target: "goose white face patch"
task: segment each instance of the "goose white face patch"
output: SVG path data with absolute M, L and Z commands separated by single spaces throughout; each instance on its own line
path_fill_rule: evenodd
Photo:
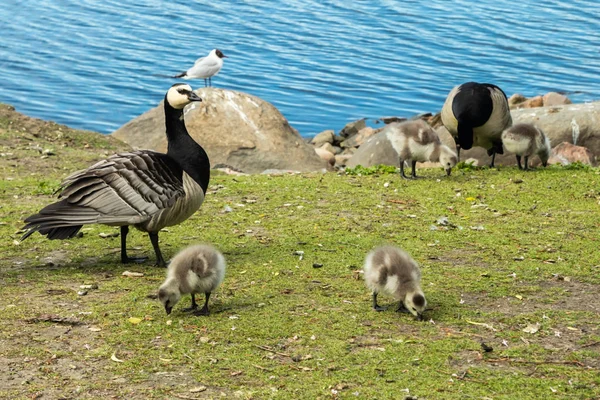
M 180 91 L 193 91 L 190 85 L 185 84 L 171 87 L 167 93 L 167 101 L 173 108 L 178 109 L 183 109 L 186 105 L 190 103 L 190 101 L 185 93 L 180 93 Z

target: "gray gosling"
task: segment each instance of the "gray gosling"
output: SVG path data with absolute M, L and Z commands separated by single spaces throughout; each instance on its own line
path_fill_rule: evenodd
M 541 161 L 543 166 L 546 167 L 551 151 L 550 141 L 540 128 L 532 124 L 526 123 L 519 123 L 507 129 L 503 132 L 501 137 L 504 145 L 507 150 L 515 154 L 519 169 L 529 170 L 528 162 L 530 157 L 537 154 Z M 521 163 L 521 157 L 524 157 L 524 169 Z
M 455 151 L 442 143 L 438 135 L 427 122 L 419 119 L 398 123 L 390 124 L 387 130 L 387 135 L 388 139 L 399 156 L 400 170 L 401 176 L 406 179 L 413 179 L 417 178 L 416 173 L 416 163 L 428 161 L 433 162 L 439 162 L 445 170 L 447 175 L 450 176 L 452 168 L 457 164 L 457 155 Z M 404 170 L 404 161 L 411 161 L 412 169 L 411 178 L 406 177 Z
M 400 301 L 397 311 L 411 313 L 419 320 L 423 320 L 423 313 L 428 305 L 420 285 L 421 272 L 417 264 L 405 251 L 393 246 L 382 246 L 371 251 L 366 257 L 364 267 L 364 277 L 366 286 L 372 290 L 373 302 L 373 307 L 377 312 L 386 309 L 377 305 L 377 295 L 381 292 L 387 293 Z
M 444 125 L 455 139 L 457 144 L 457 153 L 460 160 L 460 149 L 468 150 L 474 146 L 482 147 L 486 149 L 489 156 L 492 156 L 490 167 L 494 167 L 496 153 L 503 154 L 502 142 L 500 137 L 503 131 L 512 125 L 512 120 L 506 95 L 502 89 L 495 85 L 487 83 L 468 82 L 452 88 L 441 110 L 441 118 Z
M 159 288 L 158 296 L 165 309 L 167 315 L 171 313 L 172 309 L 179 301 L 182 295 L 190 293 L 192 302 L 191 307 L 183 311 L 194 311 L 194 315 L 209 315 L 208 301 L 211 294 L 220 284 L 224 279 L 226 264 L 224 257 L 220 252 L 210 245 L 195 245 L 182 250 L 173 258 L 168 267 L 166 280 Z M 205 293 L 205 304 L 199 311 L 195 299 L 195 293 Z

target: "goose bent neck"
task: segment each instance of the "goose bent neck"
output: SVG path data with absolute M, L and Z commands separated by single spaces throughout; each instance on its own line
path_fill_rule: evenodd
M 175 109 L 165 99 L 164 105 L 167 143 L 168 141 L 167 154 L 175 160 L 189 176 L 193 178 L 201 187 L 205 193 L 209 184 L 210 174 L 210 164 L 208 156 L 204 149 L 190 136 L 185 126 L 183 109 Z

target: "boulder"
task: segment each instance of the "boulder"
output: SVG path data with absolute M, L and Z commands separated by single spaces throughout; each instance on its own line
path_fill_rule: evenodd
M 515 93 L 508 98 L 508 103 L 510 108 L 516 108 L 516 106 L 526 101 L 527 99 L 524 95 L 516 93 Z
M 327 163 L 332 166 L 335 164 L 335 155 L 332 153 L 322 148 L 316 148 L 314 149 L 316 153 L 321 159 Z
M 311 139 L 310 143 L 314 145 L 316 147 L 322 147 L 322 145 L 326 143 L 333 144 L 334 140 L 334 131 L 332 130 L 326 130 L 316 135 Z
M 570 104 L 572 103 L 568 97 L 562 94 L 560 94 L 556 92 L 549 92 L 543 96 L 543 106 L 554 106 Z
M 258 173 L 267 169 L 306 171 L 322 170 L 326 165 L 315 152 L 313 147 L 306 142 L 273 105 L 257 97 L 239 92 L 215 88 L 201 88 L 196 91 L 203 101 L 190 104 L 186 109 L 184 115 L 187 128 L 191 136 L 204 147 L 211 161 L 211 165 L 224 164 L 248 173 Z M 161 102 L 158 106 L 127 123 L 111 134 L 134 147 L 165 152 L 167 147 L 163 106 Z
M 567 142 L 563 142 L 552 149 L 551 156 L 548 161 L 549 164 L 558 164 L 567 165 L 577 161 L 587 165 L 596 166 L 597 164 L 596 157 L 592 154 L 590 150 L 585 147 L 577 146 Z
M 351 154 L 340 154 L 335 156 L 335 165 L 339 167 L 343 167 L 347 165 L 348 160 L 349 160 L 354 156 Z
M 317 148 L 319 148 L 323 149 L 331 153 L 336 154 L 339 152 L 341 152 L 341 148 L 337 147 L 334 146 L 327 142 L 322 145 Z
M 347 139 L 340 143 L 340 147 L 344 148 L 357 147 L 361 146 L 365 141 L 367 139 L 382 129 L 375 129 L 370 127 L 366 127 L 361 129 L 358 133 L 347 138 Z
M 361 130 L 365 128 L 366 127 L 366 123 L 364 119 L 359 120 L 348 123 L 340 132 L 339 135 L 344 138 L 347 138 L 356 134 Z

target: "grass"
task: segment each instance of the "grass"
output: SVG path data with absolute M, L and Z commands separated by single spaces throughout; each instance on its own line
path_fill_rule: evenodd
M 181 312 L 190 300 L 185 296 L 168 317 L 154 296 L 166 272 L 151 265 L 123 265 L 118 262 L 119 237 L 101 238 L 98 234 L 116 232 L 115 227 L 86 226 L 83 237 L 65 241 L 49 241 L 37 234 L 19 243 L 21 220 L 53 200 L 52 193 L 67 174 L 124 147 L 115 141 L 62 128 L 63 136 L 50 141 L 56 128 L 22 126 L 11 114 L 0 114 L 1 169 L 4 179 L 0 183 L 0 232 L 2 236 L 0 259 L 0 373 L 5 377 L 0 386 L 0 398 L 180 398 L 301 399 L 358 398 L 397 399 L 409 395 L 424 399 L 482 399 L 597 398 L 600 394 L 600 324 L 598 228 L 600 170 L 593 168 L 568 169 L 556 166 L 525 173 L 512 168 L 486 169 L 460 168 L 447 179 L 441 169 L 420 170 L 421 180 L 407 181 L 388 168 L 359 171 L 355 175 L 330 173 L 271 176 L 213 176 L 204 206 L 191 219 L 160 234 L 161 246 L 167 258 L 191 243 L 211 242 L 224 253 L 229 265 L 224 283 L 211 299 L 211 316 L 198 318 Z M 374 313 L 360 273 L 365 254 L 376 245 L 392 242 L 410 252 L 420 265 L 429 306 L 424 323 L 390 310 Z M 155 259 L 147 236 L 135 231 L 130 235 L 130 253 Z M 55 155 L 44 158 L 31 145 L 54 146 Z M 98 283 L 85 297 L 77 294 L 82 284 Z M 122 277 L 124 270 L 143 272 L 143 278 Z M 380 304 L 392 305 L 391 298 L 380 297 Z M 493 352 L 483 352 L 481 342 L 493 347 Z M 534 333 L 523 332 L 529 325 L 539 329 Z

